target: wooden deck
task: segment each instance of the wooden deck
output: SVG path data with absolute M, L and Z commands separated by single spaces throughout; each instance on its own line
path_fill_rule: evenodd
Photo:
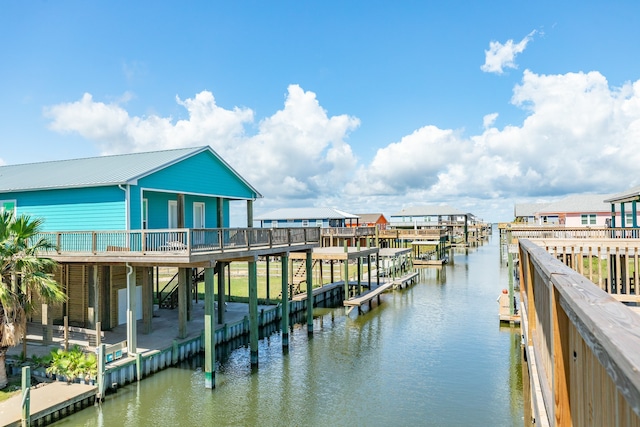
M 414 272 L 397 279 L 393 280 L 392 281 L 394 290 L 395 289 L 407 287 L 411 284 L 415 283 L 416 279 L 419 275 L 419 273 L 418 272 Z
M 31 388 L 30 393 L 30 416 L 32 425 L 42 425 L 49 424 L 94 403 L 97 391 L 97 386 L 77 384 L 71 384 L 57 381 L 42 386 Z M 22 426 L 21 419 L 22 415 L 21 408 L 22 395 L 18 394 L 0 403 L 0 426 Z
M 316 227 L 310 228 L 297 228 L 262 229 L 258 228 L 243 228 L 136 230 L 41 232 L 35 237 L 44 239 L 52 244 L 52 249 L 41 254 L 63 263 L 134 263 L 138 265 L 189 266 L 207 267 L 216 261 L 232 261 L 296 251 L 307 251 L 320 245 L 320 229 Z
M 394 281 L 390 281 L 379 285 L 379 286 L 360 295 L 361 296 L 354 297 L 344 301 L 344 306 L 347 307 L 347 316 L 354 308 L 358 308 L 358 312 L 361 312 L 361 308 L 363 304 L 369 303 L 369 305 L 374 298 L 378 297 L 378 303 L 380 294 L 386 291 L 394 286 Z
M 522 330 L 528 367 L 525 371 L 530 379 L 531 409 L 537 425 L 625 425 L 640 426 L 640 329 L 640 317 L 630 309 L 578 272 L 573 270 L 530 240 L 520 239 L 520 279 Z

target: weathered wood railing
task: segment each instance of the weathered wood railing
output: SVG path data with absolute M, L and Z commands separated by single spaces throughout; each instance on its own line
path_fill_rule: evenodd
M 519 242 L 522 331 L 525 341 L 530 378 L 533 415 L 536 419 L 536 425 L 585 426 L 640 426 L 640 317 L 580 274 L 556 259 L 543 248 L 524 238 Z
M 273 229 L 251 228 L 182 229 L 165 229 L 122 231 L 77 231 L 47 232 L 39 233 L 35 238 L 43 238 L 52 244 L 51 252 L 59 254 L 79 253 L 86 254 L 94 254 L 108 252 L 167 253 L 194 254 L 212 252 L 223 252 L 227 250 L 249 249 L 261 247 L 283 246 L 299 244 L 316 243 L 320 242 L 320 231 L 318 227 L 308 228 L 301 228 L 281 228 Z
M 640 302 L 640 291 L 638 287 L 640 270 L 640 239 L 529 239 L 534 243 L 543 247 L 546 251 L 571 268 L 584 276 L 620 301 L 633 302 Z
M 321 229 L 322 236 L 341 237 L 362 237 L 373 236 L 375 235 L 376 227 L 331 227 Z
M 512 239 L 527 238 L 541 238 L 554 239 L 577 238 L 602 239 L 609 238 L 631 238 L 640 239 L 640 228 L 631 228 L 587 227 L 544 226 L 538 226 L 516 225 L 512 224 L 503 230 L 510 234 Z
M 419 237 L 433 239 L 437 240 L 442 236 L 448 235 L 446 229 L 438 228 L 432 229 L 388 229 L 379 231 L 379 238 L 412 238 L 417 236 Z

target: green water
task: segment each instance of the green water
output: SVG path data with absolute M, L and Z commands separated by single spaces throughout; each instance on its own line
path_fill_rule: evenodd
M 232 351 L 218 366 L 215 391 L 206 390 L 200 361 L 162 371 L 138 383 L 121 388 L 99 407 L 90 408 L 60 421 L 55 425 L 118 426 L 190 426 L 194 425 L 263 426 L 523 426 L 523 404 L 518 329 L 499 327 L 497 296 L 508 284 L 507 268 L 500 261 L 498 239 L 496 235 L 483 246 L 455 253 L 454 262 L 443 269 L 422 269 L 419 283 L 408 289 L 382 295 L 382 305 L 356 318 L 346 318 L 342 308 L 316 310 L 313 339 L 308 339 L 306 329 L 296 325 L 290 336 L 290 351 L 283 355 L 278 332 L 260 342 L 258 371 L 251 372 L 248 348 Z

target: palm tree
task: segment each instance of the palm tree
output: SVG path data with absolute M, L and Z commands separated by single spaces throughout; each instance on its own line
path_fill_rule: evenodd
M 53 248 L 51 244 L 38 236 L 42 223 L 42 219 L 33 219 L 26 215 L 15 216 L 11 211 L 0 212 L 0 390 L 8 384 L 5 365 L 6 353 L 9 347 L 16 346 L 25 335 L 27 314 L 32 309 L 34 302 L 54 303 L 61 302 L 65 299 L 65 294 L 53 278 L 52 274 L 57 264 L 53 259 L 39 256 L 43 251 Z

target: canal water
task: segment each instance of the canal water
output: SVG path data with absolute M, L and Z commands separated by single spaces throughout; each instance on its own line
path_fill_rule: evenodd
M 519 329 L 499 326 L 497 297 L 508 284 L 508 270 L 501 260 L 498 233 L 482 246 L 454 251 L 453 262 L 441 269 L 421 268 L 420 282 L 407 289 L 382 295 L 382 304 L 365 315 L 346 317 L 343 308 L 317 310 L 313 338 L 308 340 L 306 326 L 295 325 L 290 336 L 290 351 L 284 355 L 278 332 L 260 341 L 259 369 L 251 372 L 248 348 L 241 348 L 231 352 L 221 360 L 217 370 L 215 391 L 206 390 L 200 360 L 162 371 L 138 383 L 121 388 L 100 406 L 84 410 L 58 422 L 55 426 L 191 426 L 195 425 L 254 426 L 523 426 L 523 403 Z

